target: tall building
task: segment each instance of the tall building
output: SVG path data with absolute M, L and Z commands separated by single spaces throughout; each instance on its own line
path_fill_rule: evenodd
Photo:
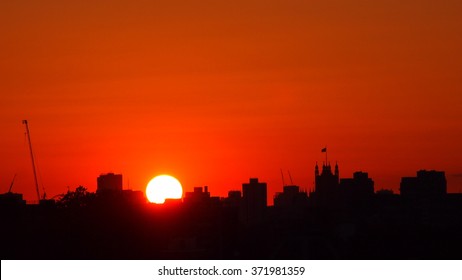
M 267 184 L 262 182 L 258 182 L 258 178 L 250 178 L 249 183 L 243 183 L 242 188 L 243 198 L 242 196 L 241 220 L 246 224 L 256 224 L 260 223 L 264 221 L 266 216 L 267 200 Z
M 402 177 L 400 185 L 400 192 L 403 197 L 421 198 L 428 197 L 439 197 L 445 195 L 447 192 L 447 183 L 444 171 L 437 171 L 433 170 L 429 171 L 425 170 L 421 170 L 417 172 L 417 177 Z
M 101 174 L 97 179 L 97 193 L 117 192 L 121 192 L 122 190 L 123 183 L 122 178 L 122 174 L 106 173 L 108 174 Z
M 330 163 L 323 163 L 321 173 L 319 172 L 319 168 L 316 162 L 315 171 L 315 190 L 311 195 L 314 203 L 318 206 L 335 205 L 339 197 L 339 171 L 338 164 L 335 165 L 335 169 L 333 174 Z

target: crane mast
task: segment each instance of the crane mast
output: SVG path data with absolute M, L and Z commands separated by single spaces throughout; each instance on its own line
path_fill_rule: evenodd
M 39 202 L 41 198 L 40 196 L 39 187 L 37 177 L 36 167 L 34 157 L 32 146 L 31 142 L 29 129 L 27 120 L 23 120 L 22 122 L 25 126 L 26 128 L 26 132 L 28 140 L 30 153 L 31 157 L 32 164 L 34 177 L 36 190 L 37 195 Z
M 12 188 L 17 174 L 15 174 L 11 183 L 9 189 L 8 193 L 11 193 Z
M 290 180 L 291 184 L 293 185 L 292 177 L 291 176 L 290 171 L 288 171 L 288 173 Z

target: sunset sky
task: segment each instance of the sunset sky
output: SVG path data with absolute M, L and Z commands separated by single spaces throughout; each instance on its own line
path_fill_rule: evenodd
M 338 161 L 341 177 L 351 177 L 354 170 L 368 172 L 375 182 L 375 189 L 392 189 L 397 193 L 401 176 L 414 176 L 418 169 L 446 170 L 449 192 L 462 192 L 462 2 L 458 0 L 436 1 L 425 0 L 375 1 L 308 0 L 162 1 L 101 1 L 26 1 L 0 1 L 0 193 L 7 192 L 13 176 L 18 174 L 12 191 L 24 194 L 27 201 L 36 199 L 29 153 L 22 119 L 29 119 L 32 141 L 42 184 L 49 198 L 83 184 L 91 191 L 96 191 L 96 177 L 103 172 L 123 173 L 125 189 L 144 190 L 149 180 L 156 175 L 166 173 L 177 177 L 187 192 L 194 187 L 208 185 L 212 195 L 226 196 L 228 190 L 236 190 L 252 176 L 268 183 L 269 196 L 282 189 L 280 169 L 291 173 L 294 183 L 309 190 L 314 186 L 314 165 L 325 160 L 321 150 L 327 144 L 329 159 L 333 164 Z

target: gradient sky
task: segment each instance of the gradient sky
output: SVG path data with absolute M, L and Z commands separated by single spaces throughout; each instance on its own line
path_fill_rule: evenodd
M 157 174 L 168 173 L 178 178 L 187 192 L 198 186 L 208 185 L 212 195 L 226 196 L 228 190 L 237 189 L 252 176 L 268 183 L 270 197 L 282 188 L 280 169 L 290 170 L 294 183 L 305 189 L 313 188 L 315 162 L 325 160 L 320 151 L 327 144 L 330 162 L 338 161 L 341 177 L 351 177 L 354 170 L 366 171 L 374 180 L 376 190 L 382 188 L 398 190 L 401 176 L 414 176 L 418 169 L 446 170 L 449 192 L 460 192 L 462 188 L 462 1 L 399 0 L 355 1 L 330 0 L 308 1 L 245 0 L 227 1 L 101 1 L 17 1 L 0 1 L 0 193 L 6 192 L 13 176 L 17 174 L 13 192 L 24 193 L 27 200 L 36 200 L 28 148 L 21 120 L 28 118 L 42 185 L 50 197 L 82 185 L 92 191 L 96 190 L 96 177 L 101 173 L 114 172 L 123 174 L 125 188 L 143 190 L 150 179 Z

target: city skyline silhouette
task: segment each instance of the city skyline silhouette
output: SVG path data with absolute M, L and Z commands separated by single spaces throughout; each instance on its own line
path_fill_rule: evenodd
M 272 202 L 271 197 L 277 194 L 279 186 L 285 187 L 290 179 L 290 185 L 296 185 L 306 192 L 311 192 L 315 189 L 317 180 L 317 175 L 319 175 L 319 171 L 316 171 L 311 185 L 306 185 L 294 184 L 291 175 L 290 170 L 286 170 L 287 173 L 284 176 L 284 170 L 280 169 L 279 181 L 275 186 L 273 185 L 272 191 L 268 197 L 268 202 L 271 206 Z M 42 179 L 39 183 L 36 178 L 35 186 L 36 194 L 35 198 L 27 199 L 28 203 L 37 203 L 41 199 L 46 198 L 47 194 Z M 147 184 L 146 182 L 145 186 L 135 186 L 137 187 L 130 186 L 130 181 L 126 179 L 122 180 L 122 174 L 119 174 L 120 178 L 118 180 L 118 188 L 123 189 L 121 188 L 145 192 Z M 326 154 L 328 154 L 327 145 L 319 151 L 326 156 L 323 162 L 322 160 L 322 172 L 324 172 L 327 167 L 331 173 L 331 162 Z M 382 186 L 378 189 L 400 193 L 401 189 L 400 188 L 401 182 L 396 186 L 392 186 L 384 187 Z M 454 186 L 450 188 L 447 187 L 447 180 L 445 189 L 449 189 L 449 192 L 458 193 L 462 193 L 462 184 Z M 67 187 L 62 186 L 58 189 L 62 191 L 57 193 L 52 193 L 51 197 L 55 198 L 63 195 L 64 190 L 68 190 L 72 187 L 68 185 Z M 15 173 L 13 179 L 10 183 L 8 192 L 10 192 L 13 187 L 16 192 L 18 188 L 15 184 L 17 180 L 18 173 Z M 32 172 L 27 172 L 36 175 L 34 156 L 31 146 L 29 150 L 32 162 Z M 34 189 L 30 187 L 25 189 L 23 185 L 20 189 L 20 193 L 24 195 L 24 193 L 30 193 Z M 187 186 L 183 185 L 183 193 L 194 189 L 197 187 L 197 183 L 196 186 Z M 335 160 L 335 173 L 338 182 L 339 176 L 338 161 Z M 226 194 L 230 189 L 233 190 L 237 187 L 232 187 L 227 190 L 221 191 L 220 195 Z M 318 160 L 315 164 L 315 169 L 318 170 Z M 82 186 L 86 184 L 76 183 L 75 186 Z M 362 171 L 352 171 L 353 174 L 358 173 L 362 173 Z M 84 186 L 91 191 L 93 187 Z M 209 185 L 205 179 L 205 183 L 202 185 Z M 114 172 L 109 172 L 106 174 L 114 174 Z M 28 135 L 28 131 L 27 129 L 26 135 Z M 449 177 L 457 177 L 453 175 Z M 252 176 L 256 178 L 260 176 Z M 27 122 L 25 119 L 23 123 Z M 289 178 L 284 179 L 285 176 Z M 98 183 L 100 178 L 98 176 Z
M 45 196 L 47 195 L 46 186 L 50 191 L 50 188 L 43 183 L 42 175 L 39 174 L 40 179 L 35 181 L 35 190 L 29 186 L 29 187 L 23 185 L 18 187 L 17 178 L 19 173 L 15 173 L 12 180 L 9 185 L 4 185 L 5 192 L 8 186 L 10 192 L 13 185 L 15 190 L 21 192 L 25 196 L 28 203 L 36 203 Z M 291 173 L 289 169 L 284 171 L 281 167 L 279 174 L 275 168 L 273 174 L 279 175 L 275 184 L 273 175 L 272 177 L 273 181 L 270 185 L 270 194 L 275 195 L 278 191 L 279 186 L 283 186 L 288 185 L 285 183 L 290 181 L 292 185 L 294 184 L 292 178 Z M 144 192 L 147 185 L 146 181 L 144 186 L 136 186 L 130 185 L 130 179 L 123 178 L 125 179 L 119 183 L 121 188 L 137 190 Z M 53 191 L 49 197 L 56 197 L 62 195 L 65 190 L 71 188 L 70 184 L 66 186 L 51 186 Z M 36 170 L 33 152 L 31 146 L 29 150 L 30 153 L 29 157 L 32 157 L 33 166 L 32 171 L 28 170 L 24 170 L 20 177 L 30 177 L 32 173 L 36 176 Z M 458 193 L 462 193 L 462 182 L 459 184 L 457 180 L 453 180 L 453 184 L 448 183 L 448 187 L 449 192 Z M 314 190 L 316 183 L 316 176 L 314 176 L 311 184 L 301 184 L 296 181 L 296 185 L 299 185 L 304 190 L 308 192 Z M 388 186 L 379 186 L 379 189 L 390 190 L 396 193 L 400 192 L 399 184 Z M 328 151 L 326 145 L 325 147 L 320 149 L 321 153 L 325 155 L 325 159 L 322 162 L 323 169 L 327 161 L 329 167 L 331 162 L 327 156 Z M 79 182 L 74 182 L 73 186 L 81 186 L 85 185 L 89 190 L 96 189 L 94 184 L 87 185 Z M 198 184 L 191 186 L 183 185 L 183 192 L 184 192 L 194 189 Z M 224 196 L 228 190 L 219 187 L 217 188 L 222 190 L 217 194 Z M 453 179 L 460 176 L 456 174 L 449 174 L 449 183 Z M 203 183 L 202 185 L 210 185 L 206 179 L 202 179 Z M 336 172 L 338 172 L 338 161 L 334 160 L 336 164 Z M 235 188 L 225 182 L 223 185 L 228 185 L 231 189 Z M 359 172 L 363 172 L 352 169 L 352 173 Z M 272 200 L 268 197 L 268 201 L 271 205 Z M 160 173 L 153 173 L 157 176 Z M 318 161 L 316 161 L 316 166 L 318 166 Z M 27 129 L 26 136 L 29 134 Z M 306 174 L 301 174 L 305 177 L 306 177 Z M 255 177 L 263 177 L 261 176 L 252 176 Z M 25 119 L 23 123 L 27 122 Z M 28 159 L 29 162 L 32 159 Z M 30 162 L 29 164 L 29 170 L 30 168 Z M 115 173 L 111 171 L 110 173 Z M 35 192 L 36 194 L 31 194 Z
M 36 205 L 26 204 L 21 194 L 11 192 L 0 194 L 0 221 L 4 229 L 2 237 L 11 241 L 2 249 L 2 259 L 283 259 L 458 259 L 462 243 L 459 237 L 462 227 L 462 194 L 447 193 L 447 185 L 444 171 L 418 170 L 415 177 L 401 177 L 401 194 L 394 194 L 389 190 L 374 190 L 374 182 L 366 172 L 356 171 L 351 178 L 340 178 L 338 164 L 333 169 L 328 163 L 314 168 L 316 179 L 315 189 L 309 193 L 292 184 L 286 185 L 273 197 L 275 205 L 268 205 L 267 184 L 254 177 L 242 185 L 241 190 L 230 190 L 227 197 L 212 196 L 208 186 L 194 188 L 193 192 L 185 192 L 182 199 L 169 199 L 163 204 L 149 203 L 143 192 L 122 189 L 122 175 L 110 173 L 99 175 L 97 192 L 89 192 L 83 185 L 55 199 L 42 200 Z
M 133 1 L 39 1 L 0 3 L 0 192 L 4 206 L 1 217 L 7 231 L 2 232 L 10 258 L 66 258 L 209 258 L 342 259 L 373 258 L 442 258 L 460 249 L 460 197 L 462 193 L 462 45 L 461 1 L 348 1 L 336 0 L 290 1 L 268 0 L 200 1 L 183 0 Z M 163 173 L 177 178 L 183 187 L 183 199 L 160 205 L 147 204 L 143 194 L 149 181 Z M 118 183 L 102 189 L 97 177 L 113 173 Z M 162 218 L 167 213 L 172 220 Z

